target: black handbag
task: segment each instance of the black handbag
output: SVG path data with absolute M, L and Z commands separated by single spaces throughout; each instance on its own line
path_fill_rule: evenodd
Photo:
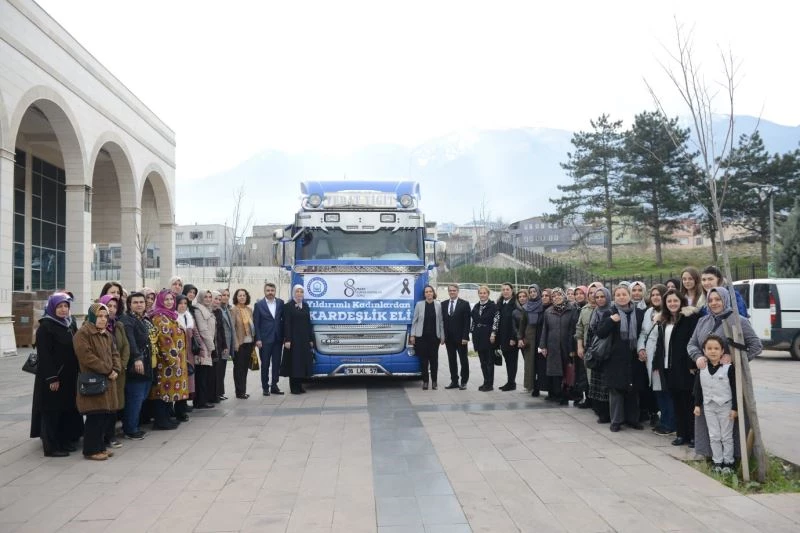
M 38 366 L 38 355 L 36 351 L 29 353 L 28 357 L 23 365 L 22 370 L 29 373 L 33 374 L 37 374 Z
M 194 356 L 196 356 L 200 355 L 201 351 L 201 346 L 199 341 L 197 337 L 193 334 L 191 338 L 191 351 Z
M 105 375 L 87 372 L 80 372 L 78 376 L 78 393 L 85 396 L 95 396 L 104 394 L 108 389 L 108 379 Z
M 609 359 L 611 352 L 613 340 L 613 335 L 610 334 L 604 338 L 594 337 L 589 347 L 585 352 L 584 361 L 586 368 L 593 369 L 599 368 L 605 361 Z
M 502 366 L 503 357 L 502 354 L 502 350 L 498 349 L 496 349 L 493 354 L 494 365 L 497 366 Z

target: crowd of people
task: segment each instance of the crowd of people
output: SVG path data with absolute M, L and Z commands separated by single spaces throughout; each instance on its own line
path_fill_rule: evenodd
M 737 302 L 747 358 L 752 359 L 762 350 L 760 341 L 747 320 L 747 309 L 738 293 L 728 294 L 721 271 L 712 265 L 701 272 L 688 266 L 679 277 L 647 289 L 642 281 L 624 282 L 610 289 L 598 282 L 572 288 L 541 288 L 535 284 L 516 292 L 511 284 L 503 283 L 499 299 L 492 301 L 487 286 L 478 288 L 479 301 L 473 306 L 459 297 L 458 285 L 448 286 L 448 299 L 439 303 L 434 287 L 424 287 L 424 299 L 416 304 L 408 342 L 420 360 L 424 390 L 438 388 L 438 354 L 441 344 L 446 346 L 450 373 L 449 389 L 466 389 L 469 378 L 468 346 L 470 339 L 479 358 L 483 379 L 478 391 L 493 391 L 496 368 L 505 366 L 506 380 L 499 390 L 516 391 L 520 351 L 523 359 L 523 387 L 526 393 L 562 405 L 594 409 L 599 424 L 608 424 L 613 433 L 626 427 L 641 431 L 647 422 L 658 435 L 673 436 L 672 445 L 694 447 L 698 454 L 712 457 L 718 470 L 731 469 L 737 452 L 734 437 L 737 406 L 729 340 L 733 338 L 732 301 Z M 288 376 L 291 394 L 304 394 L 303 380 L 312 374 L 314 341 L 310 313 L 302 285 L 293 286 L 290 303 L 277 298 L 275 284 L 265 283 L 264 298 L 252 305 L 249 291 L 237 288 L 231 301 L 229 290 L 200 289 L 177 278 L 159 292 L 147 288 L 129 293 L 117 282 L 107 282 L 79 329 L 71 315 L 72 296 L 65 291 L 51 294 L 35 337 L 39 360 L 34 389 L 31 437 L 41 438 L 45 456 L 68 457 L 83 436 L 83 456 L 93 460 L 107 460 L 122 444 L 116 435 L 136 441 L 145 437 L 142 425 L 152 423 L 153 430 L 175 430 L 194 409 L 211 409 L 226 398 L 225 383 L 228 361 L 232 361 L 235 398 L 247 400 L 247 376 L 253 360 L 260 362 L 262 395 L 283 394 L 278 385 L 279 376 Z
M 481 286 L 478 291 L 479 301 L 470 309 L 455 284 L 448 287 L 449 298 L 438 303 L 434 287 L 424 287 L 425 300 L 417 303 L 414 311 L 410 340 L 422 364 L 423 389 L 437 389 L 438 346 L 447 347 L 450 375 L 449 389 L 466 389 L 469 373 L 466 348 L 470 338 L 479 358 L 483 377 L 479 391 L 493 391 L 496 368 L 506 367 L 506 382 L 498 388 L 503 391 L 516 391 L 519 356 L 523 353 L 523 390 L 535 398 L 545 393 L 545 401 L 594 410 L 599 424 L 608 424 L 612 433 L 627 428 L 642 430 L 648 423 L 656 434 L 673 437 L 672 445 L 694 447 L 697 454 L 712 458 L 715 470 L 731 472 L 738 449 L 734 440 L 737 409 L 730 341 L 733 337 L 732 296 L 738 309 L 746 356 L 751 360 L 762 351 L 761 342 L 749 323 L 746 305 L 737 291 L 731 295 L 723 285 L 723 275 L 717 267 L 709 266 L 701 272 L 692 266 L 684 269 L 679 279 L 671 279 L 648 289 L 642 281 L 624 282 L 610 289 L 598 282 L 572 288 L 541 288 L 535 284 L 515 292 L 511 283 L 503 283 L 499 299 L 491 301 L 489 287 Z
M 64 290 L 51 295 L 36 333 L 37 366 L 34 387 L 30 437 L 41 439 L 45 457 L 65 457 L 77 450 L 82 436 L 83 457 L 101 462 L 114 455 L 113 449 L 123 446 L 120 438 L 139 441 L 147 435 L 142 425 L 152 423 L 153 430 L 175 430 L 194 409 L 211 409 L 226 398 L 225 379 L 228 361 L 232 361 L 235 398 L 247 400 L 247 372 L 259 362 L 263 396 L 284 394 L 278 386 L 279 376 L 288 376 L 292 394 L 303 394 L 302 380 L 311 375 L 313 339 L 308 303 L 304 303 L 302 285 L 293 287 L 293 301 L 286 303 L 276 297 L 276 285 L 265 283 L 264 297 L 251 308 L 251 297 L 246 289 L 236 289 L 231 302 L 229 290 L 200 289 L 174 277 L 169 287 L 157 292 L 148 288 L 127 293 L 120 283 L 109 281 L 87 311 L 85 323 L 78 327 L 71 313 L 72 295 Z

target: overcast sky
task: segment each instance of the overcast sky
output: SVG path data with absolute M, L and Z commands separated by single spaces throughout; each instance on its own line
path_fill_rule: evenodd
M 664 98 L 672 115 L 684 112 L 658 64 L 674 44 L 675 18 L 694 29 L 696 52 L 709 79 L 720 79 L 719 47 L 731 50 L 742 64 L 736 113 L 756 115 L 784 125 L 800 125 L 797 23 L 800 18 L 800 3 L 766 0 L 755 3 L 687 0 L 670 2 L 615 1 L 547 2 L 328 1 L 319 2 L 261 1 L 160 1 L 40 0 L 41 5 L 177 133 L 177 179 L 182 182 L 223 171 L 265 148 L 298 151 L 313 149 L 340 154 L 370 143 L 391 142 L 413 145 L 457 129 L 535 126 L 575 130 L 588 127 L 588 120 L 604 112 L 627 121 L 636 113 L 653 106 L 642 79 L 647 78 Z

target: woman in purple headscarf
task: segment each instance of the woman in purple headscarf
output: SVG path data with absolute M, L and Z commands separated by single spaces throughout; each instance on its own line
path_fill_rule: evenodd
M 187 400 L 189 396 L 186 348 L 186 336 L 178 321 L 174 293 L 169 289 L 164 289 L 157 294 L 153 307 L 148 314 L 157 332 L 157 344 L 158 348 L 156 372 L 156 382 L 151 390 L 149 398 L 155 401 L 155 416 L 154 429 L 175 429 L 178 424 L 170 419 L 170 403 Z
M 40 320 L 36 335 L 36 347 L 39 359 L 34 388 L 30 438 L 41 438 L 45 457 L 64 457 L 76 449 L 73 443 L 78 440 L 83 433 L 83 419 L 78 412 L 76 403 L 78 363 L 73 346 L 74 327 L 70 315 L 71 297 L 66 293 L 58 292 L 49 297 L 44 317 Z

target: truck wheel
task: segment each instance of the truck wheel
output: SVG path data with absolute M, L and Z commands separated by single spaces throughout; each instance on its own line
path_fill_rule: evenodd
M 790 354 L 793 360 L 800 360 L 800 333 L 798 333 L 793 340 L 790 349 Z

